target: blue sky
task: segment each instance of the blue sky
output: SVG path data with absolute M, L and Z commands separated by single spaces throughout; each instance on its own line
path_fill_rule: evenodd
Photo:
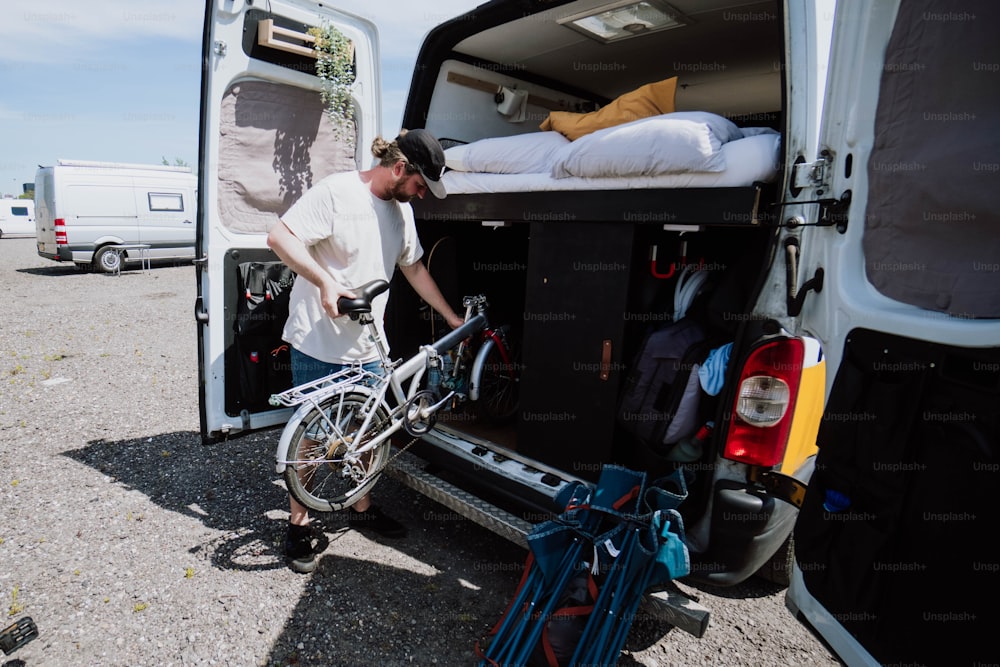
M 168 4 L 117 0 L 82 3 L 77 0 L 3 0 L 0 22 L 0 195 L 21 194 L 21 183 L 33 182 L 36 166 L 53 164 L 58 158 L 143 163 L 180 160 L 195 166 L 197 160 L 201 37 L 204 3 L 198 0 L 174 0 Z M 333 0 L 330 4 L 371 20 L 378 26 L 382 64 L 383 134 L 390 135 L 398 130 L 416 54 L 423 37 L 431 27 L 481 4 L 485 0 L 437 0 L 427 8 L 402 0 Z

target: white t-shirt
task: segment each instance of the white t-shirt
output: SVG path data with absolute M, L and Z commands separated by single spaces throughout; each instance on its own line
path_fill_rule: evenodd
M 340 285 L 353 289 L 375 279 L 390 280 L 397 265 L 407 266 L 419 261 L 423 253 L 417 235 L 411 206 L 393 200 L 385 201 L 372 194 L 367 183 L 362 181 L 357 171 L 334 174 L 325 178 L 305 193 L 280 219 L 306 245 L 314 259 L 329 272 Z M 289 314 L 283 332 L 283 339 L 305 354 L 330 363 L 368 362 L 378 359 L 378 352 L 360 324 L 346 317 L 330 318 L 321 306 L 319 287 L 304 279 L 296 279 L 290 295 Z M 383 293 L 373 301 L 373 316 L 384 341 L 383 319 L 388 293 Z

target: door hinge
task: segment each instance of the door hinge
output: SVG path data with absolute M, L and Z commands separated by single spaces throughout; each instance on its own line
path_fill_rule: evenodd
M 202 296 L 197 296 L 196 298 L 194 312 L 196 322 L 206 324 L 209 322 L 209 316 L 204 304 L 204 300 Z
M 605 339 L 602 343 L 602 351 L 599 376 L 601 381 L 607 381 L 610 376 L 612 352 L 612 341 L 609 339 Z
M 830 179 L 832 175 L 833 157 L 829 151 L 823 150 L 817 160 L 811 163 L 807 162 L 793 164 L 793 188 L 818 188 L 817 196 L 822 195 L 830 185 Z

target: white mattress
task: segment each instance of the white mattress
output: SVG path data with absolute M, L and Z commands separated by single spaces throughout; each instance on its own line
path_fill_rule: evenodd
M 536 191 L 595 190 L 745 187 L 759 181 L 768 182 L 775 178 L 780 168 L 780 135 L 767 133 L 747 137 L 722 144 L 721 150 L 725 157 L 726 169 L 721 172 L 689 172 L 625 178 L 584 178 L 576 177 L 554 178 L 548 173 L 497 174 L 459 171 L 447 171 L 442 179 L 449 194 L 502 193 Z

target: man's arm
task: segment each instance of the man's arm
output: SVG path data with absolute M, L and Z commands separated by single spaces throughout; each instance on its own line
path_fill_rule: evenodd
M 336 301 L 342 296 L 355 299 L 356 294 L 338 284 L 333 278 L 312 256 L 303 242 L 291 232 L 283 222 L 279 221 L 272 228 L 267 237 L 268 246 L 278 255 L 281 260 L 299 276 L 319 287 L 322 305 L 327 313 L 334 318 L 340 316 Z
M 420 297 L 442 316 L 453 329 L 463 324 L 464 318 L 455 313 L 442 294 L 433 278 L 427 270 L 423 262 L 419 260 L 407 266 L 399 266 L 401 272 Z

